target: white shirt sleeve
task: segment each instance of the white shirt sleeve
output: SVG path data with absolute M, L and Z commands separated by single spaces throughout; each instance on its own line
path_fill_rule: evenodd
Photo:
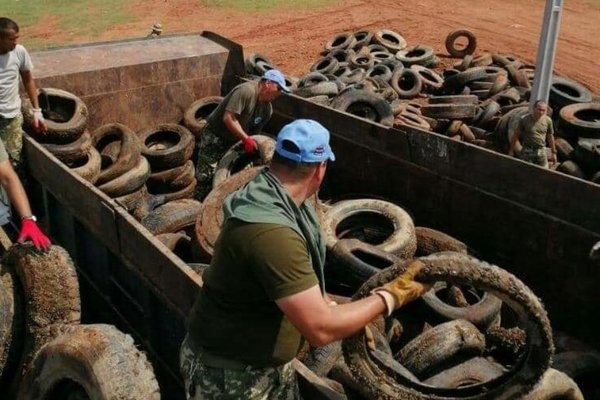
M 17 45 L 17 55 L 19 59 L 20 63 L 19 68 L 20 71 L 29 71 L 33 70 L 33 64 L 29 54 L 27 50 L 21 45 Z

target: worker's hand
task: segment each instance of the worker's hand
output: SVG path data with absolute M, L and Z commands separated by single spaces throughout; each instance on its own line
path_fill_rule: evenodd
M 376 345 L 374 337 L 369 325 L 366 325 L 364 329 L 365 331 L 365 342 L 368 348 L 372 350 L 376 350 Z
M 255 140 L 255 139 L 250 136 L 247 136 L 243 141 L 244 152 L 248 155 L 252 155 L 256 153 L 258 150 L 258 146 Z
M 32 110 L 34 122 L 34 128 L 39 132 L 47 132 L 47 128 L 43 114 L 41 108 L 33 108 Z
M 47 236 L 41 231 L 36 222 L 30 219 L 24 219 L 22 222 L 21 229 L 18 236 L 17 241 L 19 243 L 23 243 L 28 240 L 31 240 L 36 248 L 40 250 L 50 250 L 51 243 Z
M 552 152 L 551 151 L 549 158 L 549 162 L 553 164 L 555 164 L 557 162 L 557 158 L 556 153 Z
M 409 265 L 407 269 L 403 274 L 379 288 L 374 289 L 373 292 L 381 296 L 386 304 L 388 315 L 395 310 L 408 303 L 420 297 L 431 289 L 431 284 L 422 283 L 415 281 L 415 277 L 423 267 L 423 263 L 417 260 Z M 388 292 L 392 296 L 386 295 Z M 381 294 L 377 292 L 382 292 Z

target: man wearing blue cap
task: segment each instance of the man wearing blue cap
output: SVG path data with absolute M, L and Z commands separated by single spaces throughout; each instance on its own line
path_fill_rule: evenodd
M 200 136 L 199 151 L 196 173 L 199 185 L 198 192 L 199 197 L 203 198 L 210 192 L 212 180 L 217 163 L 231 145 L 238 141 L 243 141 L 245 154 L 253 154 L 258 150 L 257 143 L 250 135 L 259 133 L 269 120 L 272 114 L 271 102 L 277 98 L 281 92 L 289 92 L 283 75 L 279 70 L 267 70 L 260 80 L 247 82 L 238 85 L 227 95 L 219 105 L 207 118 L 207 123 Z
M 274 155 L 270 166 L 262 169 L 253 181 L 227 198 L 224 205 L 224 222 L 210 266 L 203 274 L 203 286 L 189 315 L 187 335 L 181 347 L 180 362 L 188 399 L 271 399 L 283 400 L 299 398 L 296 376 L 291 363 L 298 351 L 302 336 L 313 346 L 321 346 L 356 333 L 383 312 L 389 313 L 428 290 L 428 286 L 413 280 L 420 267 L 414 264 L 406 273 L 375 291 L 373 295 L 359 301 L 334 306 L 324 300 L 323 268 L 325 257 L 325 245 L 315 210 L 307 199 L 313 197 L 322 183 L 329 162 L 336 159 L 329 144 L 329 132 L 315 120 L 297 120 L 282 128 L 278 136 Z

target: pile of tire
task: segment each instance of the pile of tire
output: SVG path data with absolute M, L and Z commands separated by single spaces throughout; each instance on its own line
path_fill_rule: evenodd
M 29 245 L 13 245 L 0 260 L 0 391 L 5 397 L 18 399 L 67 398 L 160 399 L 159 388 L 151 366 L 143 353 L 136 348 L 131 337 L 108 325 L 80 325 L 81 303 L 76 270 L 67 252 L 54 244 L 48 252 L 41 253 Z
M 480 399 L 549 398 L 553 395 L 568 395 L 575 399 L 583 398 L 575 381 L 575 373 L 550 369 L 550 361 L 553 351 L 552 333 L 547 315 L 539 299 L 521 282 L 507 271 L 469 256 L 467 246 L 461 241 L 435 229 L 415 226 L 409 212 L 395 204 L 377 199 L 354 199 L 341 201 L 321 207 L 323 214 L 321 219 L 327 244 L 326 280 L 329 297 L 340 303 L 368 296 L 371 290 L 401 274 L 409 264 L 416 262 L 424 264 L 419 279 L 431 283 L 433 288 L 421 298 L 387 317 L 380 318 L 369 325 L 369 331 L 374 340 L 374 348 L 369 347 L 362 332 L 342 341 L 319 348 L 304 346 L 298 358 L 316 377 L 309 374 L 300 367 L 306 385 L 322 393 L 330 391 L 340 398 Z

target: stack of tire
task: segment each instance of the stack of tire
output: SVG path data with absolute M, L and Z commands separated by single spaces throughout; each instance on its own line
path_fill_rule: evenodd
M 220 96 L 208 96 L 195 101 L 185 110 L 183 118 L 183 125 L 194 135 L 196 143 L 196 147 L 191 160 L 197 160 L 197 152 L 200 141 L 200 136 L 207 122 L 206 119 L 218 106 L 224 98 Z
M 24 127 L 29 134 L 52 154 L 69 167 L 72 171 L 93 184 L 98 177 L 101 161 L 99 155 L 92 145 L 91 136 L 87 129 L 88 109 L 82 100 L 73 94 L 63 90 L 52 88 L 43 88 L 38 90 L 38 102 L 42 110 L 48 130 L 46 133 L 39 133 L 34 128 L 31 101 L 27 98 L 22 98 L 22 110 L 24 121 Z
M 31 245 L 15 245 L 7 251 L 0 262 L 0 391 L 5 398 L 33 399 L 54 398 L 59 394 L 67 398 L 160 399 L 159 388 L 151 366 L 143 353 L 136 348 L 132 338 L 109 325 L 80 325 L 81 305 L 76 271 L 71 259 L 65 250 L 55 244 L 48 252 L 40 253 Z

